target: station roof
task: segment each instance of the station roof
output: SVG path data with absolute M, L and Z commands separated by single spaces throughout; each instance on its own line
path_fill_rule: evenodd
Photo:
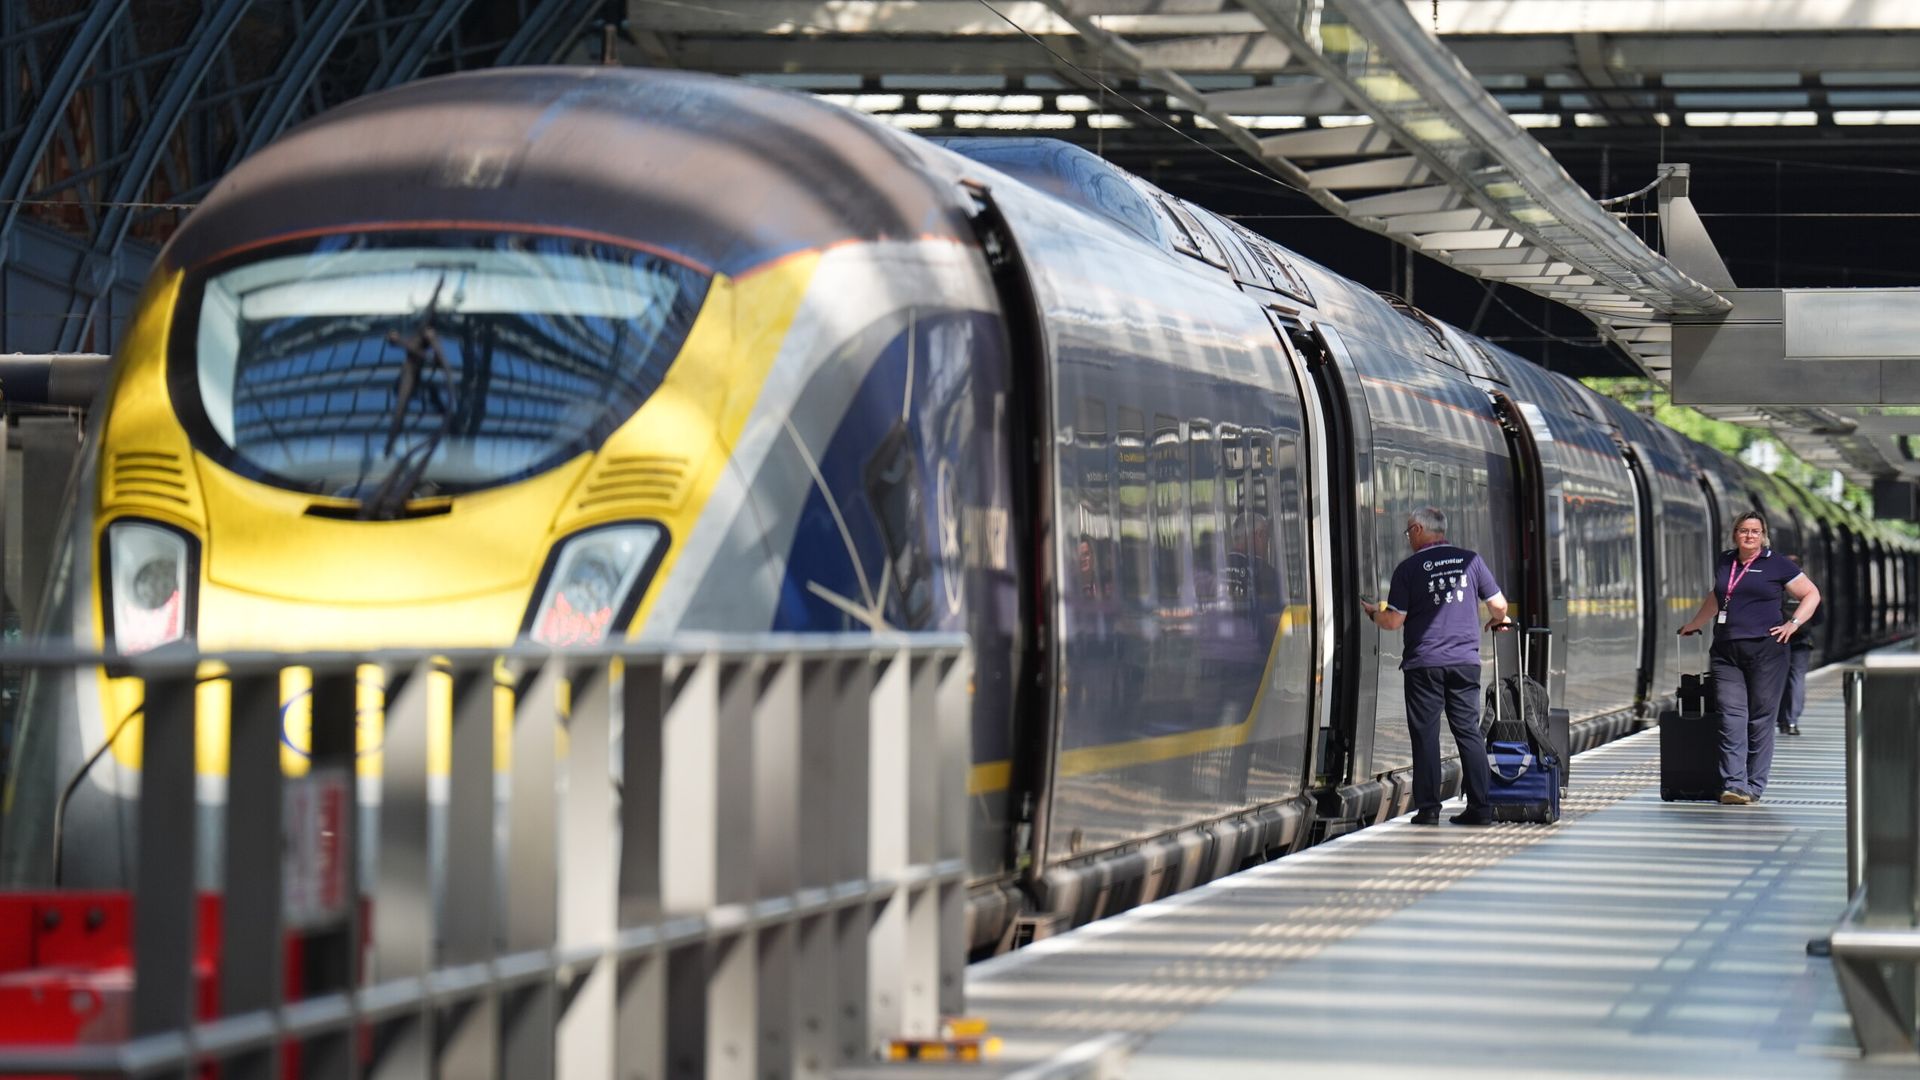
M 0 60 L 13 76 L 0 86 L 0 276 L 8 351 L 110 349 L 154 249 L 230 165 L 300 119 L 352 97 L 424 75 L 504 64 L 619 61 L 728 73 L 823 94 L 922 134 L 1044 133 L 1070 140 L 1353 276 L 1569 374 L 1663 374 L 1661 316 L 1676 303 L 1707 302 L 1663 266 L 1650 184 L 1662 162 L 1691 163 L 1693 196 L 1738 286 L 1920 285 L 1920 215 L 1905 197 L 1919 168 L 1907 147 L 1920 131 L 1920 7 L 1901 0 L 1019 0 L 428 0 L 414 5 L 343 0 L 211 0 L 196 7 L 148 0 L 45 0 L 0 6 Z M 1914 471 L 1902 438 L 1853 409 L 1720 411 L 1721 415 L 1774 428 L 1804 457 L 1862 477 Z M 1514 201 L 1458 185 L 1476 162 L 1451 151 L 1437 119 L 1464 129 L 1528 194 Z M 1498 271 L 1486 245 L 1527 247 L 1534 272 Z M 1378 200 L 1425 191 L 1443 208 L 1424 211 Z M 1598 209 L 1589 197 L 1634 196 Z M 1431 112 L 1436 91 L 1453 112 Z

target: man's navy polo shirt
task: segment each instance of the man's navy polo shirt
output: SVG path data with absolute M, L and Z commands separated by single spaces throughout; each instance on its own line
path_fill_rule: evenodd
M 1395 568 L 1388 597 L 1388 607 L 1407 616 L 1404 626 L 1406 646 L 1400 665 L 1402 670 L 1480 664 L 1478 603 L 1501 592 L 1485 562 L 1475 552 L 1439 542 L 1419 549 Z
M 1790 558 L 1775 553 L 1766 548 L 1749 564 L 1737 564 L 1735 550 L 1723 551 L 1716 560 L 1714 575 L 1714 596 L 1728 617 L 1723 624 L 1715 616 L 1715 641 L 1766 639 L 1771 628 L 1782 623 L 1782 600 L 1786 585 L 1802 575 L 1802 571 Z M 1728 590 L 1730 580 L 1737 581 L 1729 601 Z

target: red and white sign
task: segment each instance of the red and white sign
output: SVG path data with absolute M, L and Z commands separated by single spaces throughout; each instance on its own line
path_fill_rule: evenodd
M 289 929 L 309 929 L 339 922 L 348 914 L 347 860 L 350 856 L 347 830 L 351 827 L 352 809 L 350 778 L 345 769 L 336 767 L 312 770 L 307 776 L 287 778 L 285 789 L 284 844 L 283 874 L 286 923 Z

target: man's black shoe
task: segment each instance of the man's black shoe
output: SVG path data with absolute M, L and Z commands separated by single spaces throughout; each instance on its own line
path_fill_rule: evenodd
M 1793 723 L 1786 726 L 1785 730 L 1787 734 L 1794 736 L 1798 736 L 1802 733 L 1797 723 Z
M 1476 809 L 1470 808 L 1452 816 L 1449 820 L 1453 823 L 1461 825 L 1489 825 L 1493 823 L 1493 818 L 1490 812 L 1484 809 Z
M 1439 810 L 1432 808 L 1419 810 L 1411 819 L 1411 824 L 1426 826 L 1438 825 L 1439 819 Z
M 1786 722 L 1778 722 L 1777 727 L 1780 734 L 1790 734 L 1791 732 L 1792 725 Z

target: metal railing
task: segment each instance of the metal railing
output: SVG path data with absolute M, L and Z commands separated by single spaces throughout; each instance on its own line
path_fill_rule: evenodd
M 971 655 L 961 635 L 795 637 L 767 635 L 559 653 L 542 650 L 146 656 L 110 660 L 145 682 L 145 727 L 132 905 L 135 974 L 126 1040 L 109 1045 L 0 1049 L 0 1074 L 181 1077 L 218 1062 L 223 1077 L 276 1080 L 293 1054 L 303 1077 L 607 1077 L 618 1076 L 818 1077 L 841 1065 L 868 1062 L 890 1037 L 936 1035 L 941 1014 L 960 1011 Z M 325 818 L 322 894 L 363 899 L 329 907 L 283 878 L 283 847 L 296 842 L 288 808 L 316 804 L 312 778 L 354 807 L 358 677 L 370 663 L 385 673 L 375 880 L 359 883 L 352 811 Z M 195 724 L 228 723 L 231 758 L 223 813 L 218 1017 L 195 1016 Z M 309 779 L 288 781 L 281 766 L 281 672 L 292 666 L 311 671 L 313 712 Z M 431 682 L 451 680 L 450 748 L 444 781 L 430 760 Z M 15 652 L 9 662 L 56 672 L 91 669 L 110 658 Z M 231 686 L 227 716 L 196 715 L 196 686 L 213 675 Z M 510 754 L 495 760 L 498 694 L 512 694 Z M 284 995 L 291 932 L 302 991 Z M 444 839 L 429 837 L 444 806 Z
M 1847 877 L 1851 900 L 1829 939 L 1835 974 L 1850 1013 L 1856 1038 L 1869 1058 L 1920 1060 L 1920 1015 L 1915 1014 L 1920 995 L 1920 654 L 1885 653 L 1869 655 L 1862 664 L 1845 670 L 1847 761 Z

